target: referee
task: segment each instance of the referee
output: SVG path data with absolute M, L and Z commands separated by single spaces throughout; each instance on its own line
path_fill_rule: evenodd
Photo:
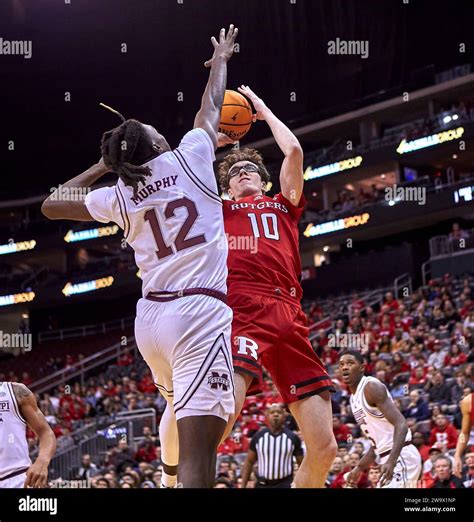
M 252 437 L 249 450 L 242 471 L 242 488 L 246 488 L 255 463 L 258 459 L 258 467 L 256 488 L 290 488 L 293 478 L 293 456 L 299 465 L 303 458 L 303 451 L 300 439 L 295 433 L 284 427 L 286 414 L 282 406 L 278 404 L 273 404 L 266 411 L 268 427 L 261 429 Z

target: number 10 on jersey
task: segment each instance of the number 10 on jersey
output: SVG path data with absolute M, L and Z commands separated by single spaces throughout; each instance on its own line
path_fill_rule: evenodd
M 279 236 L 277 215 L 273 213 L 264 213 L 260 214 L 260 216 L 254 213 L 249 213 L 248 216 L 251 222 L 252 229 L 254 237 L 259 238 L 261 237 L 260 229 L 262 229 L 264 237 L 275 240 L 279 240 Z M 259 221 L 258 217 L 260 217 L 260 228 L 259 225 Z

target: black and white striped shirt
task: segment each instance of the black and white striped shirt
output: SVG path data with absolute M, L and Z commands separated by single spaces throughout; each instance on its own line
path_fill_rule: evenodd
M 252 437 L 250 444 L 250 449 L 256 452 L 258 463 L 258 477 L 267 480 L 275 480 L 282 479 L 293 475 L 293 457 L 303 455 L 303 451 L 300 439 L 297 435 L 288 429 L 284 428 L 276 434 L 272 434 L 269 428 L 263 428 Z

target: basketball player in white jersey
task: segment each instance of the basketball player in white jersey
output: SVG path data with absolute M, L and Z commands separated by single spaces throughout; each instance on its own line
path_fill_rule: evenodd
M 34 394 L 23 384 L 8 382 L 0 382 L 0 488 L 20 488 L 27 487 L 38 488 L 47 487 L 48 467 L 56 448 L 56 437 L 38 407 Z M 26 435 L 27 425 L 39 438 L 39 453 L 33 465 L 29 456 L 29 450 Z
M 138 301 L 135 334 L 140 352 L 150 367 L 158 388 L 172 406 L 167 413 L 176 417 L 179 441 L 178 478 L 184 487 L 214 487 L 216 451 L 230 415 L 234 412 L 234 389 L 230 339 L 232 312 L 226 303 L 227 251 L 223 222 L 222 204 L 213 169 L 219 120 L 226 86 L 227 62 L 233 53 L 237 30 L 232 24 L 227 33 L 222 29 L 218 41 L 213 37 L 214 54 L 210 61 L 210 76 L 192 130 L 185 135 L 177 149 L 172 151 L 165 139 L 152 127 L 133 120 L 124 121 L 120 126 L 105 134 L 102 141 L 102 158 L 98 164 L 62 186 L 62 192 L 69 187 L 89 187 L 109 170 L 118 174 L 118 184 L 89 192 L 84 201 L 58 201 L 54 193 L 42 205 L 43 214 L 52 219 L 94 220 L 105 223 L 113 221 L 123 229 L 126 240 L 133 249 L 143 282 L 143 298 Z M 173 467 L 176 456 L 163 455 L 163 460 Z M 167 448 L 177 447 L 176 443 L 164 443 Z M 166 433 L 160 432 L 160 439 L 166 439 Z
M 339 366 L 344 381 L 348 386 L 351 393 L 350 401 L 352 413 L 361 430 L 371 443 L 371 448 L 363 457 L 357 466 L 346 477 L 347 484 L 351 487 L 356 487 L 360 474 L 376 461 L 381 465 L 381 474 L 379 486 L 389 488 L 416 488 L 422 468 L 421 456 L 416 448 L 411 442 L 412 435 L 405 419 L 397 408 L 384 384 L 376 378 L 364 375 L 365 367 L 363 356 L 357 351 L 349 350 L 342 353 L 339 360 Z

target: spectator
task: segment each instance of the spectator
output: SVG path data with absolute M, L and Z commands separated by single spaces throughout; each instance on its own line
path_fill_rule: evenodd
M 82 457 L 82 464 L 78 471 L 77 478 L 79 480 L 88 480 L 99 473 L 98 468 L 96 464 L 92 462 L 91 454 L 84 454 Z M 111 486 L 106 486 L 109 487 Z
M 385 305 L 392 311 L 397 311 L 399 307 L 399 303 L 397 299 L 395 299 L 392 292 L 387 292 L 385 295 Z
M 454 367 L 459 366 L 467 362 L 467 355 L 461 351 L 459 345 L 455 344 L 451 346 L 451 347 L 445 361 L 446 366 Z
M 429 398 L 430 402 L 434 402 L 442 404 L 446 404 L 449 403 L 450 395 L 450 391 L 449 386 L 446 385 L 444 381 L 444 377 L 442 373 L 438 371 L 434 375 L 432 379 L 428 383 L 426 388 L 429 394 Z
M 378 465 L 371 465 L 368 470 L 368 481 L 369 483 L 368 488 L 374 489 L 377 488 L 381 475 L 381 467 Z
M 429 459 L 423 463 L 423 488 L 430 488 L 436 479 L 434 468 L 434 463 L 438 457 L 442 455 L 441 449 L 437 445 L 433 445 L 429 450 Z
M 431 431 L 430 436 L 429 443 L 432 445 L 436 444 L 440 447 L 445 451 L 456 448 L 457 440 L 458 433 L 455 427 L 449 422 L 444 414 L 437 414 L 435 421 L 435 425 Z
M 217 479 L 216 480 L 214 488 L 217 489 L 229 489 L 233 487 L 232 484 L 232 482 L 223 477 L 220 477 Z
M 98 489 L 109 489 L 111 486 L 109 482 L 106 478 L 102 477 L 99 477 L 95 483 L 95 488 Z
M 442 369 L 445 365 L 447 354 L 445 349 L 441 350 L 441 344 L 439 341 L 435 341 L 433 348 L 433 353 L 429 356 L 428 361 L 428 365 L 433 367 L 438 370 Z
M 359 453 L 354 452 L 347 456 L 347 463 L 343 470 L 339 474 L 334 480 L 331 486 L 331 488 L 337 489 L 345 487 L 346 482 L 344 476 L 346 473 L 351 471 L 356 468 L 359 463 L 361 459 Z M 357 482 L 357 488 L 366 488 L 368 485 L 367 472 L 363 470 Z
M 343 469 L 344 465 L 342 457 L 336 456 L 334 460 L 331 468 L 328 474 L 327 481 L 329 488 L 334 481 L 336 477 L 340 474 Z
M 350 438 L 352 435 L 348 426 L 341 422 L 340 418 L 337 416 L 333 416 L 333 432 L 335 437 L 338 444 L 342 443 L 346 443 L 350 442 L 349 436 Z
M 452 463 L 450 459 L 444 456 L 439 456 L 436 460 L 433 465 L 436 477 L 434 482 L 431 488 L 436 489 L 457 489 L 464 488 L 463 482 L 457 477 L 452 473 Z
M 429 457 L 430 446 L 425 443 L 425 437 L 421 432 L 417 431 L 413 433 L 412 440 L 413 445 L 417 448 L 421 456 L 423 462 L 428 461 Z
M 411 391 L 409 395 L 410 399 L 410 402 L 407 407 L 403 412 L 403 415 L 407 418 L 414 418 L 418 422 L 430 419 L 430 412 L 428 403 L 421 398 L 421 392 L 415 389 Z
M 474 488 L 474 451 L 472 451 L 473 448 L 470 449 L 472 450 L 465 455 L 465 461 L 466 465 L 462 471 L 461 478 L 465 487 L 468 488 Z
M 465 239 L 469 237 L 466 231 L 462 229 L 461 230 L 460 224 L 456 222 L 452 224 L 452 229 L 449 235 L 449 239 L 452 243 L 456 243 L 459 244 L 460 240 Z

